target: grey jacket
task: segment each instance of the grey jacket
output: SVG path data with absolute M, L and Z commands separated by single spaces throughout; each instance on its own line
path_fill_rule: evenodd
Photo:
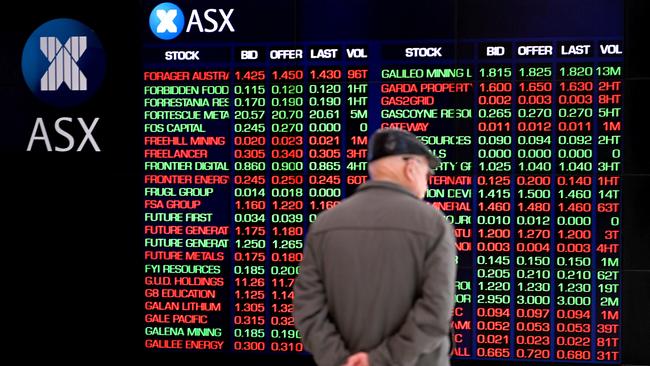
M 456 268 L 455 259 L 456 252 L 454 230 L 441 212 L 396 184 L 386 182 L 370 181 L 359 187 L 356 193 L 329 210 L 322 212 L 310 227 L 307 235 L 304 258 L 295 285 L 294 314 L 296 327 L 301 333 L 303 343 L 319 366 L 341 366 L 350 354 L 362 351 L 369 352 L 371 366 L 427 366 L 449 365 L 449 338 L 455 291 Z

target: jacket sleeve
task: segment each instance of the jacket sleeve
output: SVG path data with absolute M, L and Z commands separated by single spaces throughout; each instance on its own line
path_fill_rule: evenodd
M 399 330 L 374 349 L 369 351 L 370 365 L 390 365 L 409 366 L 414 365 L 422 354 L 432 352 L 438 348 L 447 345 L 450 333 L 451 319 L 455 302 L 455 296 L 456 266 L 455 261 L 456 251 L 454 229 L 452 225 L 445 221 L 442 226 L 441 234 L 426 255 L 422 294 L 415 302 Z M 447 354 L 448 350 L 444 349 L 440 353 Z
M 304 346 L 312 355 L 319 366 L 341 366 L 350 354 L 336 328 L 329 318 L 325 288 L 321 276 L 321 271 L 318 265 L 319 261 L 316 255 L 317 249 L 314 244 L 314 236 L 308 234 L 304 251 L 305 255 L 301 265 L 300 272 L 296 279 L 294 287 L 294 307 L 293 314 L 296 327 L 300 332 Z

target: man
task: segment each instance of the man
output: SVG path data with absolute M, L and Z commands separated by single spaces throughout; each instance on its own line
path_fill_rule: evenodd
M 296 327 L 301 333 L 303 343 L 319 366 L 422 366 L 450 365 L 450 326 L 454 303 L 456 271 L 455 258 L 456 252 L 453 226 L 447 221 L 441 212 L 422 200 L 427 192 L 429 177 L 440 162 L 412 133 L 397 129 L 380 129 L 371 136 L 368 148 L 368 169 L 370 180 L 359 187 L 355 193 L 330 210 L 322 212 L 310 227 L 306 238 L 305 255 L 295 285 L 294 315 Z

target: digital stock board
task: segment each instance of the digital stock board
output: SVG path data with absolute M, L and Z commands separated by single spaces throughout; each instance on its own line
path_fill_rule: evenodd
M 443 161 L 431 180 L 425 200 L 442 211 L 455 227 L 458 271 L 453 322 L 455 346 L 453 360 L 535 361 L 616 364 L 621 362 L 621 293 L 623 121 L 624 56 L 621 5 L 598 0 L 588 11 L 573 3 L 550 2 L 565 8 L 546 12 L 532 6 L 494 9 L 484 5 L 477 9 L 441 5 L 411 6 L 407 11 L 368 5 L 326 11 L 320 6 L 224 2 L 149 3 L 144 10 L 141 84 L 142 222 L 143 348 L 148 352 L 269 355 L 279 354 L 308 359 L 292 317 L 293 284 L 302 260 L 305 234 L 318 213 L 334 206 L 367 180 L 366 147 L 369 135 L 378 128 L 395 127 L 411 131 Z M 479 24 L 462 17 L 470 12 L 492 20 Z M 583 20 L 566 21 L 559 13 L 584 14 Z M 504 26 L 514 16 L 518 26 Z M 393 20 L 393 11 L 407 19 Z

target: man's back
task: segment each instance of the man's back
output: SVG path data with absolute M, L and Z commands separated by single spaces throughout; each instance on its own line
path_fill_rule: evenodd
M 303 334 L 305 344 L 317 359 L 323 356 L 326 360 L 318 364 L 342 364 L 347 354 L 362 351 L 370 352 L 372 365 L 421 363 L 419 352 L 428 352 L 428 364 L 448 363 L 448 333 L 453 303 L 455 271 L 455 241 L 452 227 L 440 212 L 396 184 L 371 181 L 360 188 L 358 192 L 327 212 L 323 212 L 310 228 L 307 239 L 306 255 L 295 289 L 296 293 L 295 310 L 296 324 Z M 320 307 L 327 308 L 326 320 L 322 318 Z

